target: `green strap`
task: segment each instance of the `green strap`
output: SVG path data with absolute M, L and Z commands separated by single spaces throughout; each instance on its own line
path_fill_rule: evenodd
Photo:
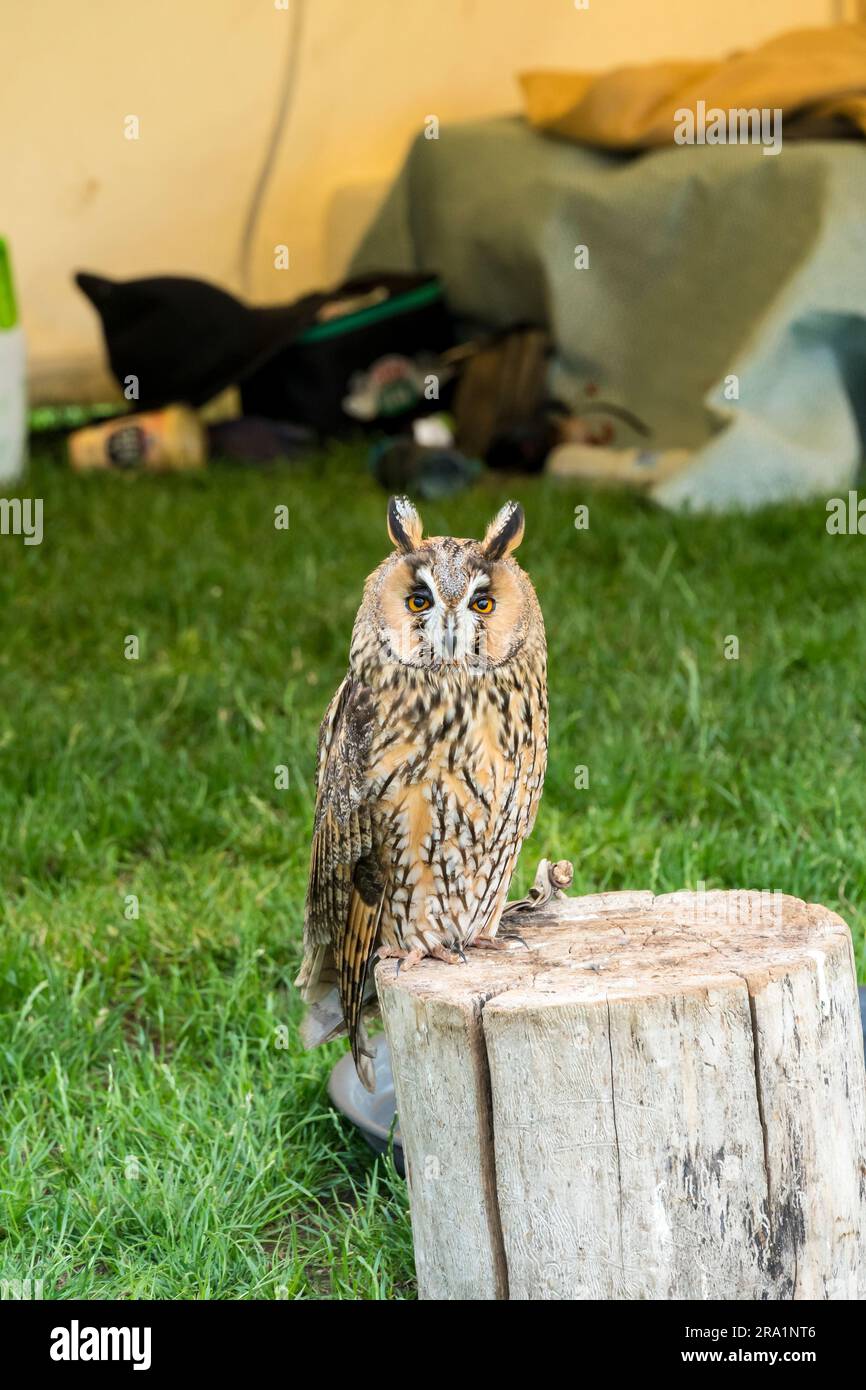
M 296 341 L 301 344 L 321 341 L 355 331 L 376 322 L 426 306 L 443 298 L 443 290 L 438 281 L 432 281 L 408 291 L 395 295 L 379 304 L 339 318 L 314 325 L 302 333 Z

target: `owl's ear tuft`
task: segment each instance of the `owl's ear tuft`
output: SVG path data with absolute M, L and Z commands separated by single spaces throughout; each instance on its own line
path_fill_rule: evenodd
M 394 496 L 389 500 L 387 518 L 388 531 L 395 548 L 409 554 L 420 546 L 423 534 L 423 523 L 415 507 L 405 496 Z
M 481 548 L 483 554 L 490 560 L 498 560 L 508 555 L 518 547 L 523 538 L 525 526 L 525 518 L 522 506 L 518 503 L 509 500 L 500 510 L 488 526 Z

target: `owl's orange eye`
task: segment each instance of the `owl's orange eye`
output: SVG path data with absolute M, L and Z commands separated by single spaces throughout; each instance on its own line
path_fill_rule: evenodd
M 408 610 L 413 613 L 420 613 L 428 610 L 432 605 L 432 601 L 428 594 L 421 592 L 416 592 L 408 596 L 406 602 Z
M 489 594 L 478 594 L 472 601 L 470 605 L 471 610 L 483 615 L 487 615 L 493 612 L 495 607 L 495 601 Z

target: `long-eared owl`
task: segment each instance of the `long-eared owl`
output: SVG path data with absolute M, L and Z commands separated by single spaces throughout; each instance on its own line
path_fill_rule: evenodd
M 352 636 L 348 673 L 328 707 L 319 735 L 316 808 L 304 931 L 304 962 L 296 982 L 309 1006 L 303 1036 L 309 1047 L 348 1032 L 359 1077 L 372 1090 L 375 1078 L 363 1018 L 376 999 L 371 970 L 377 956 L 398 956 L 407 967 L 426 955 L 457 963 L 467 948 L 493 943 L 519 851 L 533 824 L 543 785 L 547 751 L 546 639 L 541 611 L 530 579 L 511 556 L 523 537 L 524 515 L 518 503 L 506 503 L 480 540 L 423 536 L 422 520 L 406 498 L 392 498 L 388 510 L 388 530 L 395 549 L 368 578 Z

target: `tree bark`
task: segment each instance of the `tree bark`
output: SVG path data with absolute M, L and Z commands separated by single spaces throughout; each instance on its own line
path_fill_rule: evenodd
M 398 974 L 393 960 L 377 966 L 377 984 L 390 1048 L 408 1177 L 420 1297 L 430 1299 L 855 1299 L 866 1295 L 866 1075 L 850 932 L 837 914 L 784 895 L 753 893 L 633 893 L 562 899 L 510 920 L 526 941 L 502 951 L 470 950 L 466 966 L 430 961 Z

